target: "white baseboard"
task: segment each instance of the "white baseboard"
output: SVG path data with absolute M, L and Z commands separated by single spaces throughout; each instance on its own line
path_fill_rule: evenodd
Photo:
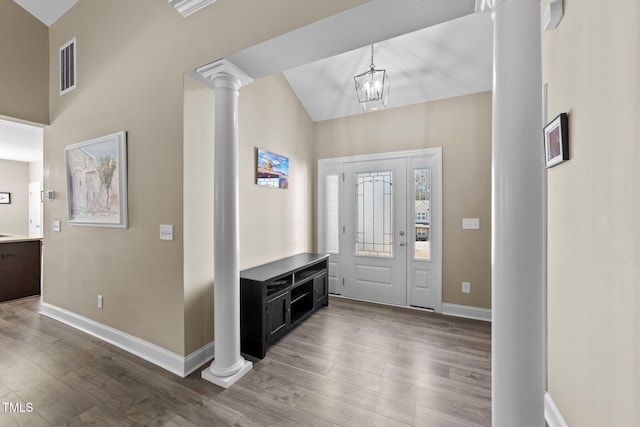
M 442 314 L 478 320 L 488 321 L 491 322 L 492 317 L 490 309 L 481 308 L 469 306 L 454 304 L 446 303 L 442 303 Z
M 214 342 L 212 341 L 201 348 L 192 353 L 185 357 L 184 368 L 185 374 L 181 376 L 183 377 L 187 376 L 201 367 L 206 363 L 212 361 L 214 357 Z
M 556 405 L 548 392 L 546 392 L 544 398 L 544 412 L 545 420 L 549 427 L 568 427 L 568 425 L 562 416 Z
M 181 377 L 185 377 L 213 358 L 214 354 L 214 343 L 212 342 L 185 357 L 176 354 L 158 346 L 133 336 L 56 306 L 42 302 L 41 305 L 40 314 L 47 316 L 91 335 L 122 349 Z

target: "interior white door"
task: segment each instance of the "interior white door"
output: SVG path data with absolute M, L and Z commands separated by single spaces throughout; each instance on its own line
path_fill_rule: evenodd
M 29 184 L 29 237 L 34 238 L 42 238 L 42 210 L 41 187 L 40 182 L 34 182 Z
M 342 266 L 344 280 L 343 295 L 359 299 L 398 305 L 407 305 L 407 222 L 406 159 L 392 159 L 344 163 L 344 206 L 342 244 Z

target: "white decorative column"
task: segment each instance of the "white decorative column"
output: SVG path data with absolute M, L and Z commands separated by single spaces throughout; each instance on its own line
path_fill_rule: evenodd
M 544 266 L 544 172 L 543 159 L 540 0 L 489 0 L 484 4 L 492 9 L 494 24 L 493 142 L 492 147 L 492 406 L 493 426 L 544 427 L 544 302 L 543 295 L 545 275 Z
M 214 199 L 214 326 L 215 358 L 211 365 L 201 373 L 203 378 L 226 389 L 252 368 L 252 363 L 244 359 L 240 353 L 240 294 L 239 271 L 239 225 L 238 106 L 237 102 L 240 88 L 253 80 L 231 63 L 223 59 L 195 70 L 200 78 L 213 88 L 215 100 L 215 126 Z

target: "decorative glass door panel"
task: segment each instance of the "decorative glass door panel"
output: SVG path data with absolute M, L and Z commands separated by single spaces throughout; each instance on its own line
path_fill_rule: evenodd
M 390 170 L 381 172 L 373 172 L 357 173 L 355 179 L 356 232 L 355 245 L 355 254 L 368 256 L 393 257 L 393 174 Z
M 432 203 L 434 199 L 433 186 L 433 179 L 435 164 L 434 159 L 429 157 L 410 158 L 409 189 L 410 207 L 409 220 L 413 222 L 410 234 L 410 240 L 412 244 L 411 255 L 408 260 L 408 285 L 409 291 L 408 304 L 412 306 L 434 308 L 438 297 L 435 291 L 439 278 L 439 268 L 434 266 L 434 261 L 437 254 L 433 249 L 434 235 L 434 224 L 439 224 L 434 217 L 434 212 Z
M 417 168 L 413 170 L 414 174 L 414 207 L 415 229 L 414 254 L 414 258 L 420 260 L 431 260 L 430 239 L 431 199 L 430 197 L 431 191 L 431 168 Z

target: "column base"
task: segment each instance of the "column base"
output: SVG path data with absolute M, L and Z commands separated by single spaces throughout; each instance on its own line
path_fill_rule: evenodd
M 237 381 L 245 374 L 251 370 L 253 365 L 252 362 L 245 360 L 240 370 L 233 374 L 228 376 L 219 376 L 212 373 L 210 366 L 201 372 L 201 377 L 206 380 L 212 383 L 224 388 L 228 388 Z

